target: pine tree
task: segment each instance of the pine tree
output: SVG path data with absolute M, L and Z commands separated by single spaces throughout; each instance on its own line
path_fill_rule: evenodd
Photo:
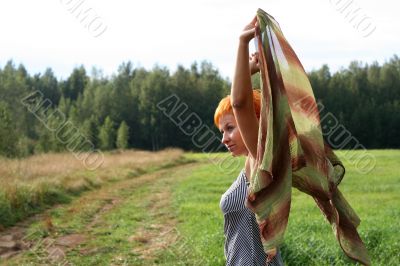
M 81 131 L 83 135 L 86 139 L 89 144 L 89 147 L 87 148 L 91 149 L 95 147 L 98 147 L 98 130 L 94 116 L 93 116 L 86 120 L 85 120 L 81 128 Z
M 107 116 L 103 125 L 100 129 L 99 135 L 100 147 L 101 149 L 105 150 L 109 150 L 114 148 L 115 146 L 114 144 L 116 139 L 115 134 L 114 123 L 109 116 Z
M 1 102 L 0 103 L 0 155 L 11 157 L 16 155 L 16 150 L 15 150 L 18 139 L 17 135 L 16 135 L 15 131 L 10 114 L 10 112 L 5 103 Z
M 128 146 L 128 140 L 129 128 L 125 122 L 126 121 L 122 121 L 122 123 L 121 123 L 117 133 L 117 139 L 116 144 L 117 148 L 122 149 L 126 149 Z

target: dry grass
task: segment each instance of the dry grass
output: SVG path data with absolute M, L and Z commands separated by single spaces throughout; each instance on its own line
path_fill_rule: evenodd
M 27 181 L 31 181 L 38 178 L 54 178 L 61 175 L 66 176 L 78 171 L 87 171 L 83 162 L 74 157 L 73 153 L 49 153 L 37 155 L 22 159 L 14 159 L 0 158 L 0 181 L 20 180 Z M 104 154 L 104 162 L 96 171 L 101 171 L 112 168 L 120 167 L 141 168 L 145 168 L 150 166 L 173 161 L 180 157 L 184 151 L 177 149 L 167 149 L 158 152 L 140 151 L 131 150 L 121 151 L 116 151 Z

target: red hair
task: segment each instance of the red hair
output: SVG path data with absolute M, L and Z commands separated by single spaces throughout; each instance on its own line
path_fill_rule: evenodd
M 233 112 L 231 104 L 230 95 L 228 95 L 222 99 L 219 103 L 214 115 L 214 122 L 217 127 L 219 127 L 219 121 L 222 116 L 228 113 L 232 113 L 233 115 Z M 253 101 L 254 109 L 258 120 L 260 118 L 261 100 L 261 95 L 259 91 L 255 90 L 253 90 Z

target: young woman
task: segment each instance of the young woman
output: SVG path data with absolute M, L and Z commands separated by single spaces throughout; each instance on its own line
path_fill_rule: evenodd
M 247 196 L 247 187 L 250 181 L 252 166 L 257 152 L 258 130 L 258 120 L 260 116 L 260 93 L 252 89 L 251 79 L 251 75 L 259 70 L 256 53 L 249 57 L 249 42 L 254 36 L 256 26 L 257 28 L 256 17 L 252 22 L 246 26 L 239 38 L 239 44 L 235 72 L 231 90 L 231 94 L 221 100 L 216 110 L 214 118 L 215 125 L 218 127 L 222 135 L 222 141 L 230 152 L 232 156 L 246 156 L 245 166 L 231 186 L 222 196 L 220 205 L 224 216 L 225 250 L 226 265 L 233 266 L 243 265 L 247 266 L 254 265 L 284 265 L 279 252 L 276 250 L 267 251 L 268 255 L 264 252 L 258 227 L 254 213 L 245 207 L 245 203 Z

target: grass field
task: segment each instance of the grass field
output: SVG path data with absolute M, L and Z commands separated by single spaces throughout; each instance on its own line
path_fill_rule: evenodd
M 15 231 L 22 230 L 26 247 L 10 258 L 0 260 L 0 265 L 62 265 L 66 263 L 76 265 L 224 265 L 223 244 L 223 217 L 219 207 L 220 197 L 237 176 L 245 160 L 235 161 L 223 154 L 218 155 L 226 159 L 225 164 L 233 162 L 229 172 L 220 170 L 213 155 L 212 162 L 207 154 L 196 154 L 186 153 L 184 161 L 193 163 L 176 165 L 131 177 L 105 183 L 98 188 L 85 191 L 71 198 L 69 202 L 49 209 Z M 359 232 L 367 246 L 374 265 L 399 265 L 400 238 L 398 233 L 400 229 L 399 221 L 400 215 L 400 174 L 396 171 L 400 161 L 400 150 L 376 150 L 368 151 L 376 157 L 378 163 L 369 174 L 359 174 L 351 163 L 346 163 L 347 173 L 340 186 L 341 190 L 362 220 Z M 311 198 L 293 188 L 291 212 L 284 245 L 280 248 L 286 265 L 354 265 L 342 252 L 329 225 Z M 338 156 L 346 156 L 345 152 L 338 152 Z
M 377 164 L 369 174 L 358 174 L 350 163 L 346 168 L 347 172 L 340 186 L 343 193 L 362 220 L 359 232 L 367 247 L 374 265 L 400 265 L 400 227 L 399 223 L 400 215 L 400 175 L 398 171 L 400 159 L 400 150 L 375 150 L 369 152 L 376 157 Z M 219 206 L 220 196 L 237 176 L 241 168 L 236 168 L 236 175 L 227 175 L 221 172 L 218 167 L 207 165 L 201 167 L 188 178 L 175 186 L 173 199 L 181 222 L 178 227 L 184 237 L 189 240 L 187 245 L 188 253 L 194 254 L 193 262 L 205 260 L 205 265 L 224 265 L 223 250 L 223 243 L 224 239 L 221 233 L 223 226 L 222 216 Z M 285 243 L 282 249 L 283 258 L 287 265 L 348 265 L 353 263 L 343 255 L 335 238 L 330 226 L 311 198 L 293 188 L 292 204 L 288 227 L 285 237 Z M 344 157 L 344 152 L 338 152 L 339 157 Z

